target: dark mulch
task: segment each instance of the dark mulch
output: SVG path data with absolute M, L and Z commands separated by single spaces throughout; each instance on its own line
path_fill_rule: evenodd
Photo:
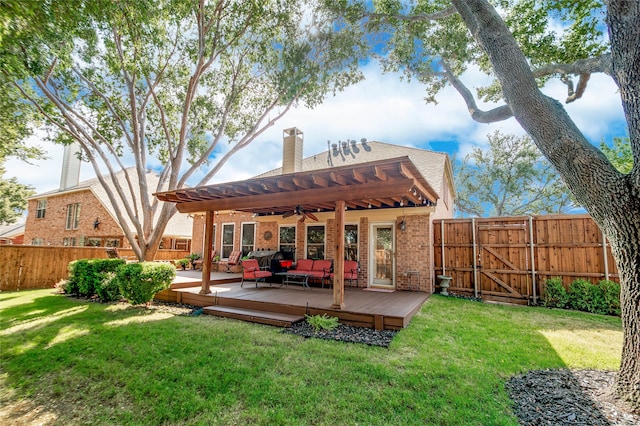
M 313 337 L 317 338 L 347 342 L 358 343 L 375 346 L 388 347 L 391 341 L 398 331 L 390 330 L 376 330 L 368 328 L 349 326 L 351 325 L 339 324 L 334 330 L 315 330 L 307 321 L 302 321 L 292 325 L 292 327 L 283 329 L 283 333 L 295 334 L 304 337 L 309 338 Z
M 587 425 L 591 426 L 610 425 L 640 425 L 640 416 L 632 414 L 630 410 L 614 400 L 609 393 L 615 377 L 615 372 L 590 370 L 540 370 L 531 372 L 512 378 L 504 385 L 514 403 L 514 411 L 521 425 Z

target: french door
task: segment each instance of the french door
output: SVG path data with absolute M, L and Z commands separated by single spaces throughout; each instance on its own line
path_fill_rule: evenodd
M 395 261 L 395 228 L 394 224 L 371 224 L 371 246 L 370 254 L 371 258 L 369 263 L 371 266 L 370 275 L 370 286 L 375 287 L 382 287 L 393 288 L 395 285 L 394 281 Z

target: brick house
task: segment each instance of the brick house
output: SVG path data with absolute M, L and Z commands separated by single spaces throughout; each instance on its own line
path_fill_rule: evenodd
M 302 132 L 294 128 L 284 131 L 283 166 L 248 180 L 157 194 L 161 200 L 176 202 L 179 210 L 194 214 L 192 251 L 205 254 L 206 212 L 210 212 L 213 227 L 212 248 L 223 260 L 233 250 L 242 250 L 244 256 L 253 251 L 277 251 L 290 254 L 295 259 L 336 259 L 338 243 L 334 240 L 339 233 L 338 220 L 344 223 L 344 259 L 359 261 L 358 287 L 397 290 L 411 289 L 433 293 L 435 284 L 432 221 L 452 217 L 455 194 L 451 164 L 447 154 L 378 142 L 344 142 L 331 146 L 327 151 L 302 159 Z M 341 204 L 345 215 L 336 213 Z
M 25 226 L 24 221 L 20 220 L 19 222 L 13 224 L 5 225 L 0 225 L 0 244 L 13 244 L 20 245 L 24 243 L 24 238 Z
M 97 178 L 81 182 L 61 183 L 61 188 L 33 196 L 28 199 L 28 214 L 25 227 L 25 244 L 37 245 L 131 247 L 126 237 L 104 190 Z M 185 214 L 178 213 L 169 221 L 160 248 L 190 251 L 193 223 L 192 218 Z M 157 181 L 155 173 L 148 172 L 149 187 L 155 187 Z M 121 172 L 115 176 L 119 179 L 123 179 L 124 174 Z M 134 179 L 137 174 L 129 173 Z M 138 182 L 132 182 L 136 187 Z M 110 183 L 110 178 L 105 179 Z

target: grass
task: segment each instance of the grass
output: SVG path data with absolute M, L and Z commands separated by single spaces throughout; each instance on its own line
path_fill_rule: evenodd
M 619 366 L 622 335 L 620 319 L 576 312 L 483 304 L 437 296 L 430 297 L 408 327 L 397 335 L 389 349 L 299 337 L 279 332 L 277 328 L 205 316 L 192 317 L 174 316 L 136 308 L 82 302 L 42 290 L 0 294 L 0 406 L 38 413 L 40 418 L 63 424 L 163 424 L 182 425 L 249 424 L 318 425 L 359 424 L 517 425 L 503 384 L 513 375 L 533 369 L 558 368 L 586 368 L 616 370 Z M 11 418 L 6 413 L 1 422 Z

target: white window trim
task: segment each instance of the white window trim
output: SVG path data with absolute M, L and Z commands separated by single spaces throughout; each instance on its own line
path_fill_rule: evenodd
M 224 243 L 224 236 L 225 226 L 230 224 L 233 228 L 233 237 L 232 248 L 231 252 L 233 251 L 236 246 L 235 245 L 235 229 L 236 223 L 234 222 L 226 222 L 221 224 L 221 230 L 220 251 L 220 255 L 221 259 L 226 260 L 229 258 L 227 257 L 223 258 L 222 255 L 224 250 L 223 249 L 225 244 Z
M 314 226 L 323 226 L 324 228 L 324 238 L 323 251 L 326 258 L 327 249 L 326 244 L 327 246 L 327 227 L 326 222 L 324 223 L 306 223 L 305 226 L 305 232 L 304 245 L 305 243 L 304 251 L 305 259 L 308 253 L 308 228 Z
M 255 222 L 241 222 L 240 225 L 241 229 L 240 236 L 240 250 L 244 249 L 243 248 L 244 234 L 244 225 L 253 225 L 254 229 L 253 241 L 252 244 L 253 248 L 252 252 L 256 250 L 256 241 L 257 223 Z

